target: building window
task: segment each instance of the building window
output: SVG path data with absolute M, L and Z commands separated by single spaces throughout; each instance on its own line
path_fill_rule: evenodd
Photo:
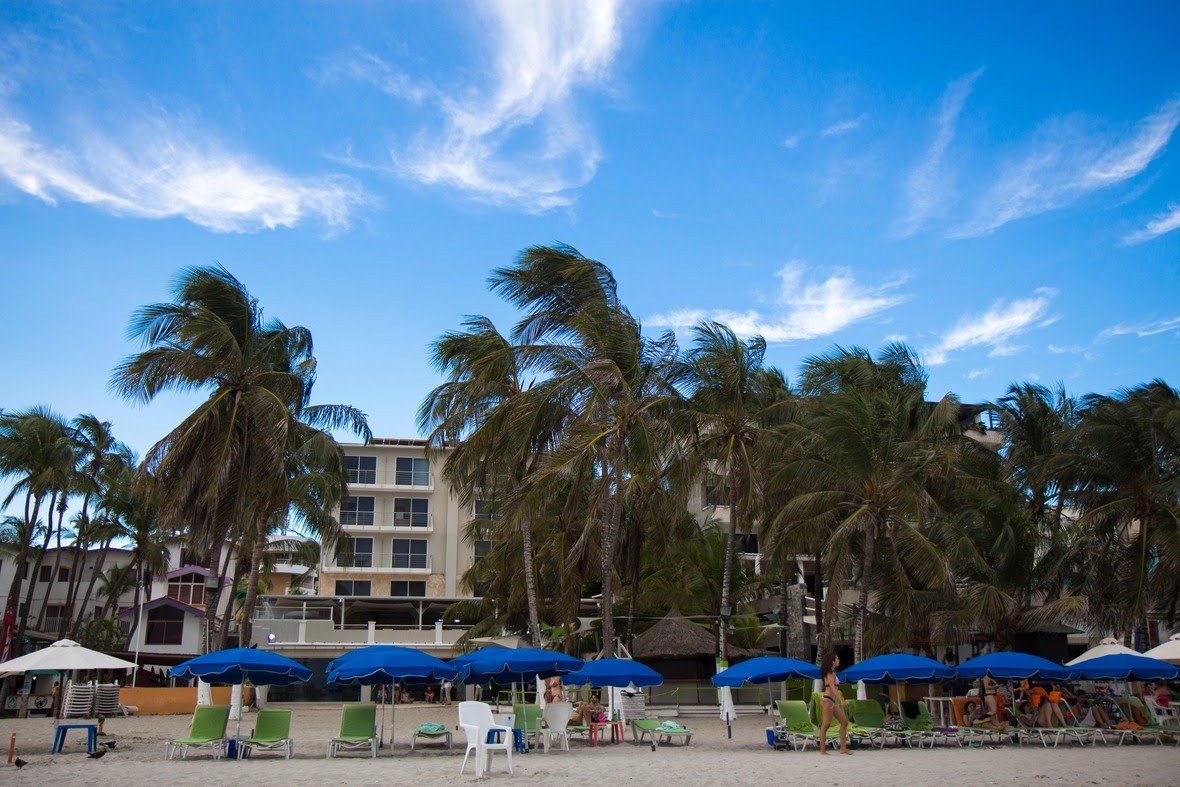
M 390 595 L 396 597 L 425 597 L 426 593 L 426 581 L 413 581 L 393 580 L 390 584 Z
M 147 611 L 147 626 L 145 640 L 146 645 L 183 645 L 184 612 L 171 606 L 164 605 Z
M 60 566 L 58 570 L 58 582 L 67 583 L 69 582 L 69 567 Z
M 368 537 L 359 537 L 355 538 L 345 536 L 340 541 L 337 551 L 337 566 L 344 568 L 371 568 L 373 564 L 373 539 Z
M 167 596 L 182 603 L 194 606 L 204 606 L 205 576 L 195 570 L 168 579 Z
M 55 633 L 60 633 L 65 627 L 68 622 L 65 617 L 65 604 L 51 604 L 46 606 L 46 632 Z
M 347 483 L 376 484 L 376 457 L 344 456 Z
M 415 569 L 424 569 L 428 568 L 427 539 L 394 539 L 392 550 L 392 568 Z
M 429 500 L 425 498 L 394 498 L 394 525 L 401 527 L 427 527 L 429 523 Z
M 474 560 L 477 561 L 490 553 L 493 545 L 492 541 L 488 540 L 476 540 L 474 543 Z
M 704 502 L 706 506 L 723 507 L 729 504 L 722 494 L 722 490 L 710 484 L 704 485 Z
M 500 513 L 498 509 L 498 505 L 493 501 L 479 500 L 477 499 L 474 504 L 474 516 L 477 518 L 495 521 L 500 519 Z
M 737 534 L 737 552 L 747 554 L 759 554 L 759 549 L 758 534 Z
M 402 486 L 429 486 L 430 482 L 428 461 L 426 459 L 403 457 L 397 457 L 396 461 L 395 484 Z
M 340 596 L 371 596 L 371 581 L 347 580 L 337 580 L 335 583 L 335 595 Z
M 341 526 L 372 526 L 374 522 L 375 498 L 371 497 L 350 497 L 344 497 L 341 507 L 340 522 Z
M 52 566 L 48 565 L 43 565 L 39 567 L 38 578 L 38 582 L 50 582 L 52 577 Z

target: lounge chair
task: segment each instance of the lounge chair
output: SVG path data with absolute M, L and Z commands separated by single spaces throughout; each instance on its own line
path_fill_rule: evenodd
M 378 739 L 376 728 L 376 705 L 369 703 L 360 704 L 344 704 L 342 711 L 340 734 L 329 742 L 327 754 L 329 758 L 334 757 L 341 751 L 369 750 L 373 758 L 377 757 Z
M 514 728 L 521 731 L 521 742 L 526 750 L 530 745 L 535 746 L 537 741 L 537 732 L 542 716 L 542 708 L 535 704 L 518 704 L 513 706 Z
M 282 751 L 286 760 L 293 756 L 293 740 L 290 736 L 291 710 L 263 709 L 258 711 L 255 727 L 251 736 L 239 742 L 237 749 L 238 759 L 242 759 L 255 751 Z
M 505 751 L 509 773 L 512 772 L 513 727 L 496 724 L 490 705 L 482 702 L 466 701 L 459 703 L 459 723 L 466 737 L 466 751 L 460 773 L 463 773 L 470 753 L 474 750 L 476 754 L 475 769 L 477 778 L 481 778 L 485 771 L 490 769 L 492 751 Z M 493 740 L 498 735 L 503 735 L 503 739 L 498 741 Z
M 847 700 L 847 705 L 850 715 L 850 730 L 855 729 L 856 736 L 870 745 L 877 744 L 878 748 L 882 748 L 891 732 L 885 725 L 884 714 L 879 703 L 875 700 L 863 699 Z
M 568 724 L 572 714 L 572 704 L 568 702 L 550 702 L 545 705 L 541 718 L 538 722 L 537 734 L 541 741 L 545 752 L 549 752 L 551 742 L 555 739 L 560 740 L 562 751 L 569 751 L 569 739 Z
M 166 743 L 166 758 L 172 760 L 179 749 L 182 759 L 186 758 L 189 749 L 212 749 L 215 759 L 220 759 L 226 751 L 227 745 L 226 731 L 230 709 L 228 705 L 200 705 L 195 708 L 190 728 L 189 736 L 172 740 Z
M 825 745 L 821 742 L 818 729 L 809 714 L 807 704 L 800 700 L 779 700 L 777 705 L 782 721 L 783 730 L 787 740 L 796 751 L 802 743 L 802 749 L 806 750 L 808 744 L 814 742 L 818 746 Z M 838 729 L 829 728 L 828 738 L 838 734 Z
M 851 710 L 853 700 L 846 700 L 846 713 L 849 723 L 848 732 L 849 740 L 872 742 L 872 730 L 859 727 L 852 717 Z M 809 710 L 810 716 L 817 734 L 822 723 L 823 713 L 823 693 L 813 691 Z M 839 726 L 834 717 L 832 723 L 829 727 L 827 739 L 838 738 L 839 734 Z
M 126 706 L 121 703 L 120 696 L 121 687 L 116 684 L 99 684 L 95 685 L 94 715 L 107 718 L 118 716 L 125 716 L 138 711 L 138 706 Z
M 900 703 L 899 712 L 908 729 L 910 740 L 916 742 L 920 749 L 925 741 L 929 741 L 932 748 L 938 736 L 934 730 L 935 724 L 924 701 L 918 700 L 916 704 L 916 713 L 912 715 L 908 714 L 906 708 L 907 702 Z
M 1128 734 L 1137 742 L 1142 742 L 1147 739 L 1154 739 L 1157 744 L 1162 745 L 1161 734 L 1171 736 L 1175 739 L 1176 745 L 1180 747 L 1180 726 L 1162 725 L 1155 721 L 1148 706 L 1138 697 L 1128 696 L 1115 698 L 1116 702 L 1123 711 L 1125 716 L 1129 720 L 1135 719 L 1134 709 L 1151 721 L 1140 730 L 1126 730 L 1124 735 L 1120 737 L 1120 744 Z
M 656 750 L 659 743 L 670 744 L 674 738 L 680 738 L 685 746 L 691 743 L 692 731 L 679 723 L 668 720 L 662 721 L 651 719 L 631 719 L 630 724 L 633 734 L 633 741 L 642 743 L 645 737 L 649 735 L 652 752 Z
M 433 722 L 428 722 L 422 724 L 411 733 L 411 751 L 415 748 L 417 738 L 421 737 L 432 741 L 441 740 L 445 743 L 447 749 L 451 749 L 453 745 L 452 733 L 444 725 Z

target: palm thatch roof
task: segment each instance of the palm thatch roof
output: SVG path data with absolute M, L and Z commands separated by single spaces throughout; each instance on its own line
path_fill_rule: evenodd
M 662 619 L 649 629 L 636 637 L 631 652 L 634 659 L 683 659 L 717 656 L 717 643 L 715 635 L 682 616 L 679 610 L 674 608 Z M 758 654 L 753 651 L 730 646 L 730 658 L 743 658 Z

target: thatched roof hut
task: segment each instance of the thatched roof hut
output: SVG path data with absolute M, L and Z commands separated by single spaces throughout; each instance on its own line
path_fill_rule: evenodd
M 650 629 L 635 637 L 631 651 L 634 658 L 640 660 L 711 658 L 717 655 L 717 638 L 709 631 L 692 623 L 675 608 Z M 730 646 L 730 658 L 745 658 L 758 653 Z

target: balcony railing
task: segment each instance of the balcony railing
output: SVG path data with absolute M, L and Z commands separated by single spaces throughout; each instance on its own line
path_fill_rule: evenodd
M 432 560 L 430 555 L 414 554 L 389 554 L 355 553 L 350 556 L 337 556 L 335 564 L 337 569 L 358 569 L 383 572 L 432 573 Z
M 355 512 L 341 512 L 340 521 L 342 527 L 360 530 L 400 530 L 426 532 L 433 532 L 433 514 L 417 512 L 388 512 L 376 515 L 371 512 L 361 512 L 364 516 L 348 515 Z
M 426 489 L 434 488 L 433 474 L 429 472 L 388 470 L 347 470 L 346 477 L 348 484 L 355 486 L 382 486 L 403 488 Z

